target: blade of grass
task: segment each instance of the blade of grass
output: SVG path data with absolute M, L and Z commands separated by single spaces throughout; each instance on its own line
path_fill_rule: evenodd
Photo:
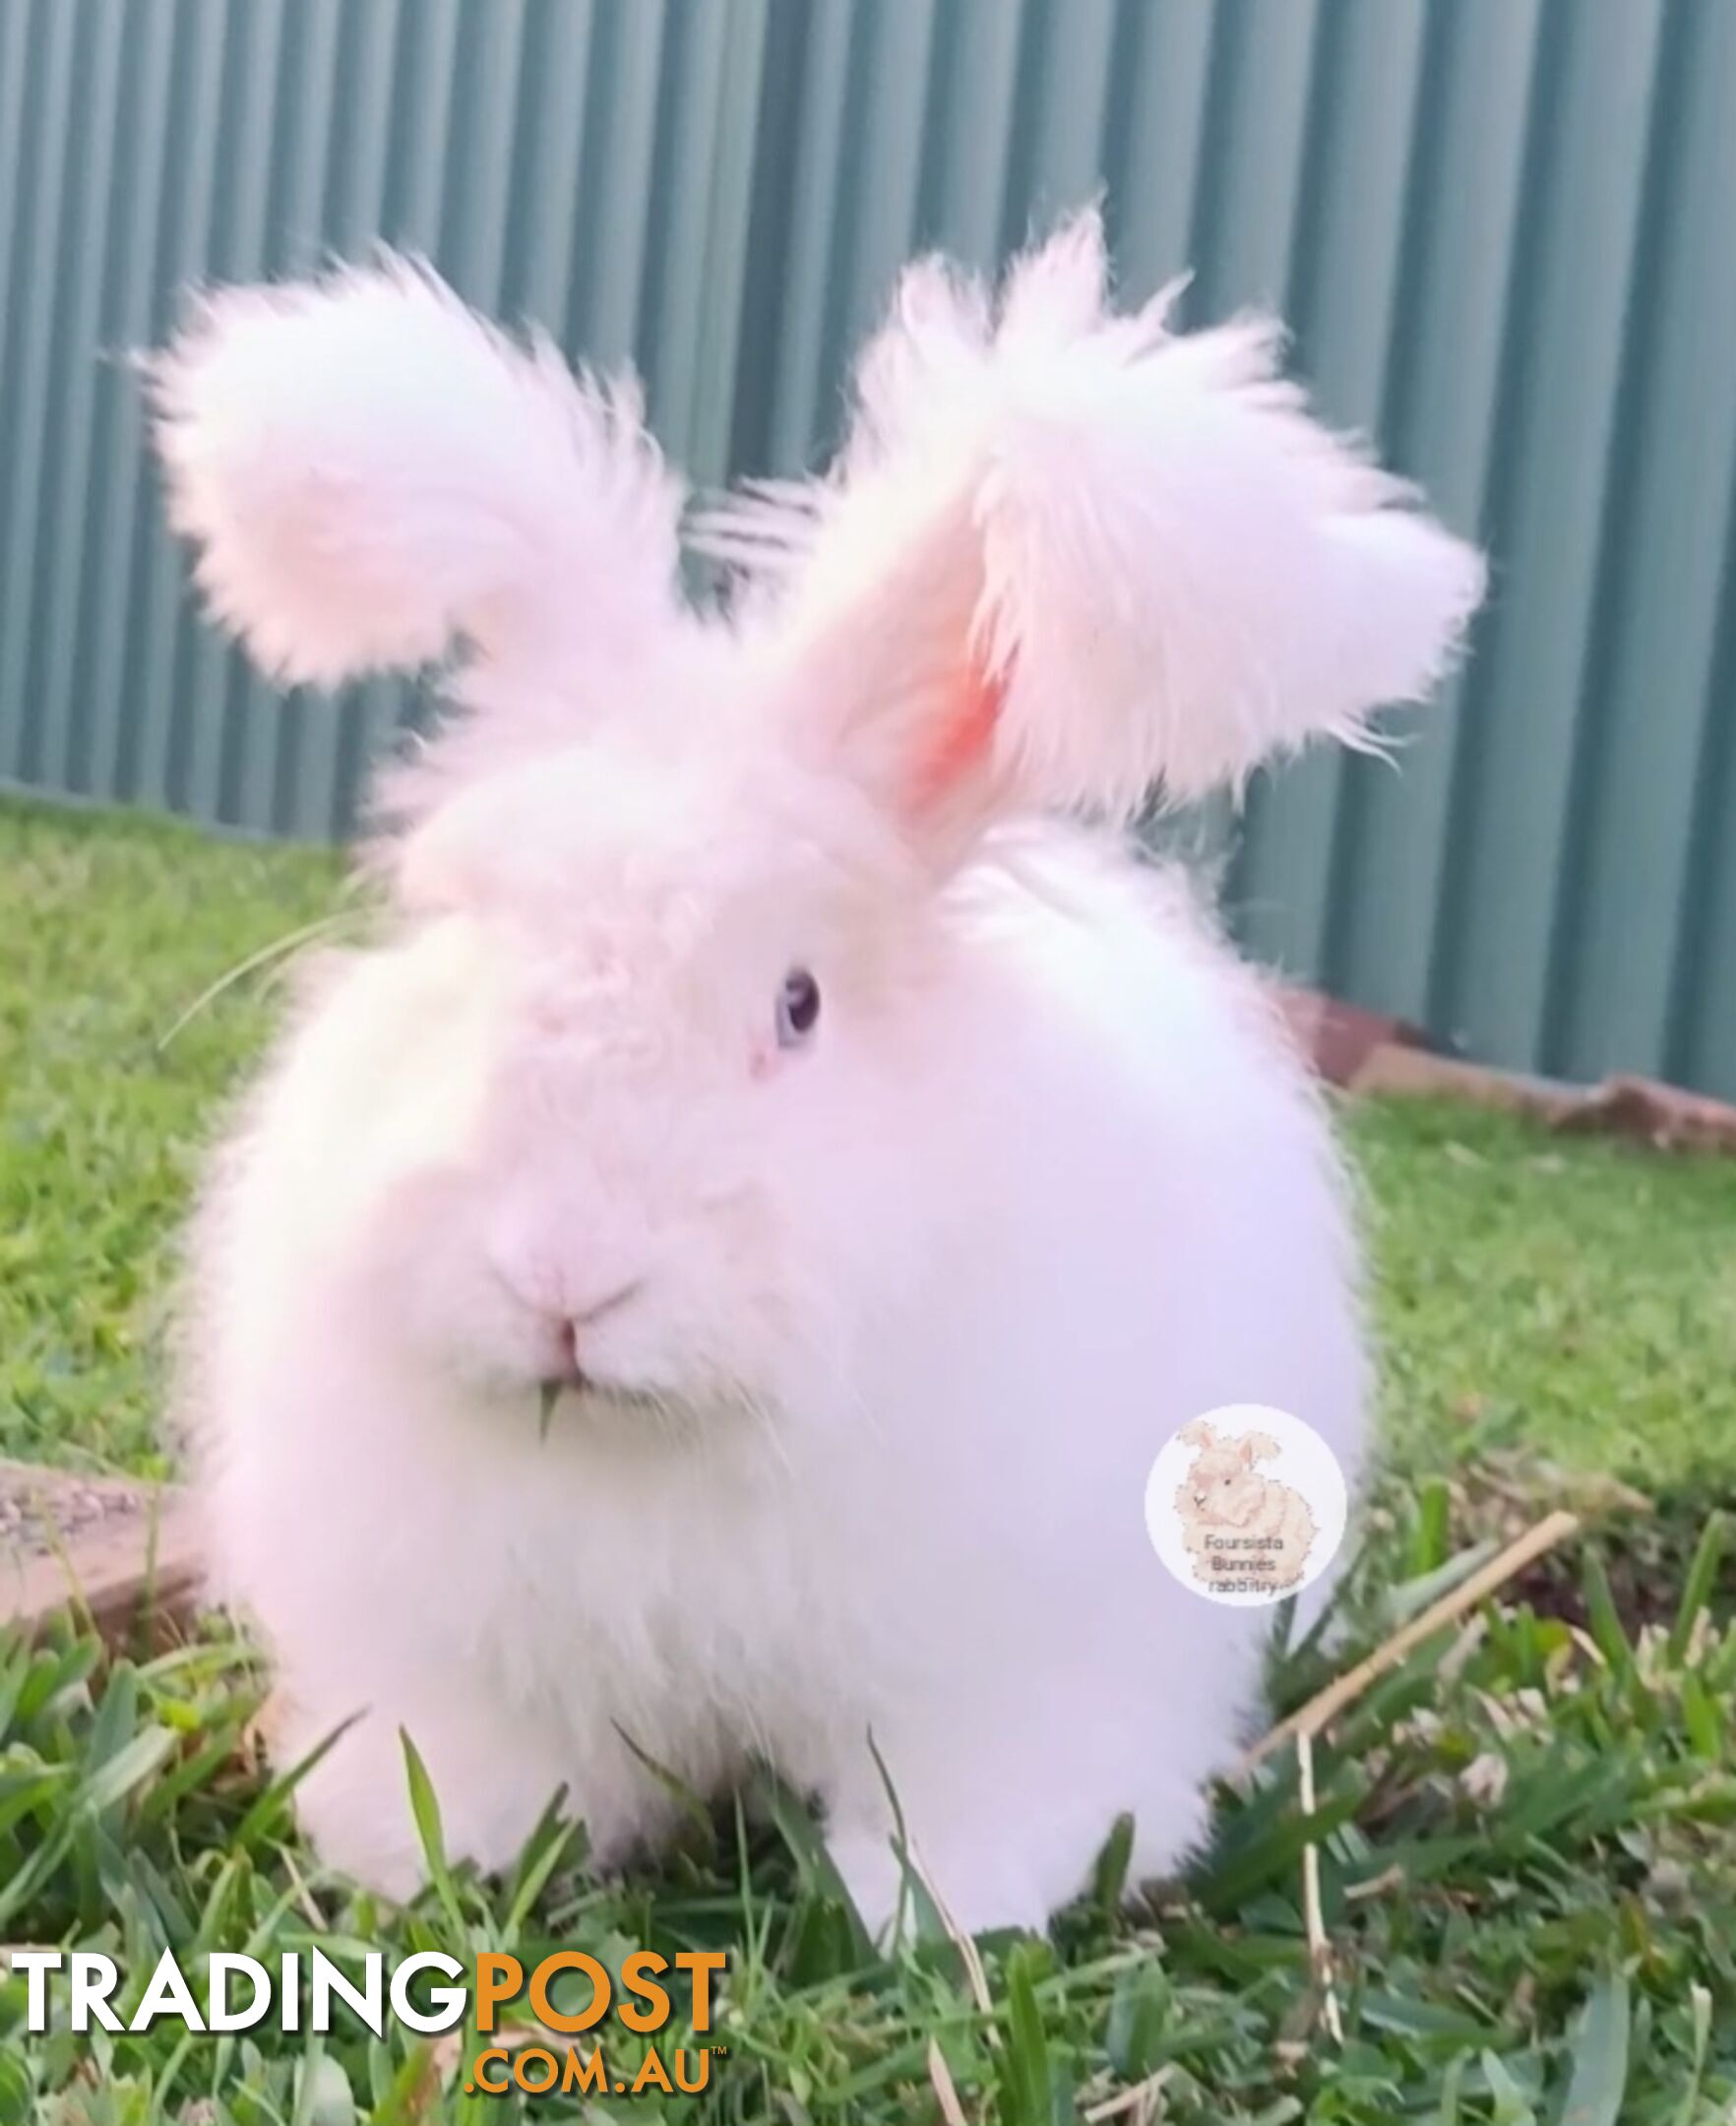
M 1729 1528 L 1728 1517 L 1721 1511 L 1714 1511 L 1705 1522 L 1691 1563 L 1677 1616 L 1669 1638 L 1668 1649 L 1672 1660 L 1679 1662 L 1687 1651 L 1696 1621 L 1708 1604 L 1727 1542 Z
M 1627 2090 L 1631 2019 L 1629 1984 L 1625 1972 L 1618 1970 L 1607 1972 L 1593 1988 L 1581 2017 L 1573 2050 L 1573 2069 L 1560 2115 L 1560 2126 L 1618 2126 Z
M 446 1917 L 456 1933 L 462 1936 L 467 1931 L 447 1859 L 441 1814 L 435 1790 L 424 1762 L 405 1728 L 399 1729 L 412 1813 L 433 1887 Z

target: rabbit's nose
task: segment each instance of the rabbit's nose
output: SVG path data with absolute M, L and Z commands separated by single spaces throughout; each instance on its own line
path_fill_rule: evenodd
M 586 1332 L 593 1329 L 633 1297 L 640 1289 L 642 1281 L 636 1280 L 581 1306 L 551 1319 L 550 1330 L 554 1360 L 547 1378 L 553 1383 L 583 1388 L 586 1384 L 586 1374 L 581 1354 Z
M 572 1318 L 557 1318 L 550 1323 L 549 1341 L 550 1360 L 544 1383 L 551 1387 L 583 1387 L 586 1381 L 579 1355 L 579 1326 Z

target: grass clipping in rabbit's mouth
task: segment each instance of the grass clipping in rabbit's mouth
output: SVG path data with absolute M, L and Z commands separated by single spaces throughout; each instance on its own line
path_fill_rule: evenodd
M 538 1440 L 545 1443 L 550 1433 L 557 1405 L 565 1398 L 578 1405 L 582 1413 L 600 1415 L 638 1412 L 658 1420 L 678 1421 L 680 1412 L 673 1412 L 665 1400 L 654 1393 L 626 1386 L 604 1385 L 584 1374 L 573 1377 L 552 1377 L 538 1382 Z
M 556 1378 L 540 1382 L 538 1391 L 539 1410 L 539 1441 L 545 1442 L 548 1436 L 554 1412 L 566 1384 Z

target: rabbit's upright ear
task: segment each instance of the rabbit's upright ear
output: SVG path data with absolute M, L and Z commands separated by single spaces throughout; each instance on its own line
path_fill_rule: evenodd
M 1203 1419 L 1196 1419 L 1181 1428 L 1175 1437 L 1183 1443 L 1198 1449 L 1209 1449 L 1216 1444 L 1212 1428 Z
M 858 370 L 854 423 L 833 475 L 801 496 L 747 497 L 710 520 L 708 543 L 759 575 L 782 571 L 785 638 L 805 676 L 803 713 L 912 813 L 971 802 L 986 816 L 1020 806 L 1132 817 L 1155 787 L 1178 801 L 1243 779 L 1260 760 L 1322 732 L 1354 743 L 1380 704 L 1422 697 L 1441 674 L 1484 585 L 1481 557 L 1411 507 L 1410 493 L 1308 417 L 1300 390 L 1277 379 L 1278 332 L 1262 321 L 1178 337 L 1167 326 L 1168 295 L 1124 318 L 1109 312 L 1101 224 L 1087 214 L 1013 270 L 998 298 L 930 262 L 906 272 L 891 319 Z
M 1258 1431 L 1245 1434 L 1239 1442 L 1239 1450 L 1242 1461 L 1249 1467 L 1262 1460 L 1275 1458 L 1280 1452 L 1278 1445 L 1270 1435 Z
M 667 622 L 676 593 L 677 522 L 684 497 L 642 429 L 637 392 L 577 378 L 546 341 L 521 345 L 476 317 L 424 267 L 394 259 L 371 271 L 345 271 L 318 283 L 226 290 L 204 299 L 181 337 L 146 365 L 174 525 L 198 546 L 197 577 L 217 617 L 244 640 L 262 666 L 288 680 L 330 684 L 368 670 L 415 667 L 462 642 L 494 665 L 546 670 L 570 657 L 608 656 Z

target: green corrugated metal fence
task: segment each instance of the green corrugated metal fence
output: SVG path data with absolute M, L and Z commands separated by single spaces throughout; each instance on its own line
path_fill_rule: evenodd
M 0 781 L 168 807 L 233 827 L 321 837 L 348 827 L 365 760 L 406 712 L 395 687 L 288 707 L 199 627 L 161 524 L 125 350 L 162 337 L 184 282 L 298 272 L 381 238 L 426 251 L 483 308 L 540 319 L 574 351 L 644 366 L 659 434 L 701 478 L 810 463 L 837 420 L 839 370 L 907 253 L 932 243 L 986 264 L 1100 185 L 1131 294 L 1193 266 L 1193 321 L 1258 300 L 1294 321 L 1297 360 L 1332 418 L 1363 428 L 1495 555 L 1494 598 L 1452 698 L 1408 724 L 1397 767 L 1319 756 L 1257 787 L 1241 822 L 1216 821 L 1228 894 L 1254 949 L 1351 997 L 1418 1019 L 1479 1055 L 1578 1075 L 1638 1067 L 1736 1093 L 1736 6 L 1725 0 L 0 0 Z

